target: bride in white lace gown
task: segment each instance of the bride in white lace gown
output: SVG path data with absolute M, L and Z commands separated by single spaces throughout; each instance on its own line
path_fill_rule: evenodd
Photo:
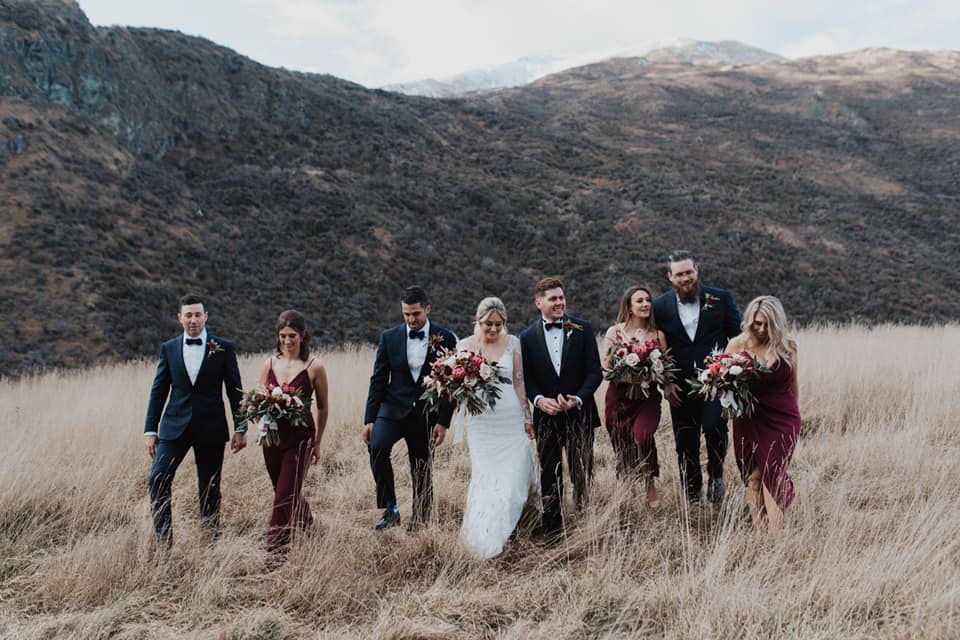
M 492 297 L 482 300 L 478 308 L 475 335 L 460 341 L 457 346 L 482 354 L 488 361 L 498 362 L 503 375 L 512 381 L 508 384 L 500 383 L 500 396 L 493 409 L 488 409 L 481 414 L 468 417 L 467 438 L 471 462 L 471 475 L 461 533 L 461 541 L 470 552 L 480 557 L 489 558 L 499 555 L 516 527 L 532 486 L 536 487 L 537 474 L 535 453 L 532 443 L 534 436 L 531 413 L 524 389 L 520 339 L 505 332 L 506 310 L 501 299 Z M 461 439 L 459 431 L 454 441 Z

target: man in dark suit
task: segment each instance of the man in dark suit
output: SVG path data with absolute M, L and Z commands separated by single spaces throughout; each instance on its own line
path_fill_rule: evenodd
M 700 461 L 700 435 L 702 430 L 707 447 L 707 499 L 716 504 L 724 497 L 723 462 L 727 447 L 727 423 L 722 419 L 719 401 L 706 402 L 690 395 L 687 380 L 695 377 L 695 367 L 703 368 L 705 359 L 713 350 L 724 350 L 729 339 L 741 332 L 741 316 L 729 291 L 701 285 L 699 281 L 699 267 L 688 251 L 675 251 L 669 256 L 667 276 L 674 288 L 654 300 L 655 323 L 665 333 L 671 351 L 680 369 L 679 380 L 665 386 L 665 394 L 671 406 L 671 414 L 680 470 L 688 500 L 693 503 L 699 502 L 703 482 Z
M 596 337 L 589 322 L 566 315 L 564 284 L 560 278 L 548 277 L 539 281 L 535 288 L 535 303 L 542 316 L 520 334 L 525 387 L 528 398 L 534 405 L 534 426 L 541 469 L 541 487 L 543 499 L 542 530 L 537 534 L 546 541 L 556 540 L 563 532 L 562 504 L 563 490 L 562 456 L 565 448 L 572 483 L 575 505 L 580 510 L 586 501 L 592 476 L 594 431 L 601 423 L 593 395 L 602 380 L 602 371 Z
M 377 507 L 385 510 L 373 529 L 383 530 L 400 524 L 391 457 L 392 446 L 402 438 L 407 442 L 413 493 L 412 517 L 407 529 L 414 530 L 427 524 L 432 506 L 431 449 L 443 442 L 454 408 L 447 403 L 441 404 L 438 411 L 427 411 L 425 402 L 421 400 L 423 378 L 429 373 L 437 348 L 454 349 L 458 338 L 450 331 L 429 321 L 431 306 L 424 289 L 412 285 L 403 292 L 400 304 L 405 323 L 386 330 L 380 336 L 370 382 L 364 420 L 363 440 L 368 446 L 371 468 L 376 485 Z
M 208 316 L 203 300 L 194 294 L 180 298 L 178 319 L 185 332 L 161 345 L 159 362 L 150 395 L 144 430 L 145 446 L 153 461 L 150 476 L 151 507 L 158 541 L 168 546 L 172 544 L 171 487 L 176 470 L 189 449 L 193 448 L 197 468 L 201 521 L 216 533 L 219 521 L 221 467 L 229 434 L 222 394 L 225 386 L 233 414 L 237 411 L 242 395 L 242 385 L 233 343 L 208 333 L 205 326 Z M 235 453 L 245 446 L 245 425 L 236 425 L 231 448 Z

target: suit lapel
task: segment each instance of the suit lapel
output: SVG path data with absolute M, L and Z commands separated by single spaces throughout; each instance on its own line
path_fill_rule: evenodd
M 567 335 L 566 329 L 560 328 L 563 333 L 563 340 L 561 354 L 560 368 L 561 374 L 567 359 L 573 342 L 574 342 L 573 338 L 576 330 L 572 329 L 570 331 L 570 336 Z M 562 321 L 564 325 L 570 321 L 565 317 Z
M 700 337 L 703 330 L 705 318 L 705 312 L 704 308 L 706 301 L 706 291 L 701 287 L 699 299 L 699 314 L 697 328 L 695 335 L 694 342 L 696 342 Z
M 170 355 L 172 370 L 176 370 L 181 375 L 189 382 L 189 376 L 183 357 L 183 353 L 184 345 L 182 335 L 172 346 L 173 353 Z
M 405 373 L 407 378 L 411 385 L 417 384 L 411 375 L 409 361 L 407 355 L 407 326 L 404 324 L 396 328 L 395 335 L 392 347 L 394 351 L 396 361 L 402 364 L 402 369 Z

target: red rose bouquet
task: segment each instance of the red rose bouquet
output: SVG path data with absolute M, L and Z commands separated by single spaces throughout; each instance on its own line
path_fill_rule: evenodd
M 736 418 L 752 415 L 755 408 L 755 400 L 749 388 L 750 381 L 756 379 L 760 374 L 770 372 L 769 368 L 759 362 L 757 358 L 745 352 L 733 354 L 716 352 L 705 358 L 705 369 L 697 369 L 696 379 L 687 380 L 691 388 L 690 394 L 702 396 L 704 400 L 711 401 L 719 398 L 724 419 Z
M 613 348 L 609 371 L 605 375 L 606 379 L 614 383 L 627 384 L 626 397 L 633 400 L 649 397 L 650 389 L 663 385 L 672 380 L 678 369 L 668 349 L 663 349 L 658 339 L 641 341 L 634 338 L 627 340 L 618 335 Z
M 278 420 L 287 420 L 293 427 L 309 427 L 309 416 L 311 401 L 309 395 L 301 396 L 300 389 L 286 384 L 280 385 L 267 384 L 265 388 L 255 388 L 245 392 L 236 415 L 237 422 L 256 422 L 258 426 L 258 444 L 265 446 L 274 446 L 279 445 Z
M 437 358 L 431 365 L 430 372 L 423 380 L 424 391 L 420 399 L 425 400 L 429 409 L 433 409 L 445 400 L 455 405 L 463 405 L 471 415 L 481 414 L 487 407 L 493 408 L 500 395 L 498 383 L 509 384 L 510 380 L 501 374 L 501 370 L 497 363 L 487 361 L 482 355 L 466 349 L 451 351 L 440 349 L 437 353 Z

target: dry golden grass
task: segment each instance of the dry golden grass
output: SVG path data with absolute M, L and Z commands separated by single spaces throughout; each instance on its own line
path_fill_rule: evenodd
M 680 496 L 670 428 L 664 423 L 659 434 L 664 505 L 657 513 L 642 506 L 642 491 L 616 480 L 605 433 L 597 441 L 598 466 L 590 509 L 572 521 L 570 538 L 548 550 L 528 542 L 533 513 L 525 515 L 517 542 L 499 559 L 478 562 L 464 554 L 456 539 L 470 473 L 466 447 L 443 444 L 435 462 L 436 505 L 434 526 L 416 536 L 395 530 L 377 535 L 368 528 L 378 515 L 359 426 L 372 356 L 370 349 L 326 352 L 333 404 L 321 462 L 307 477 L 308 495 L 323 526 L 297 542 L 286 565 L 272 572 L 264 567 L 263 539 L 271 503 L 270 485 L 256 446 L 227 458 L 224 469 L 223 536 L 209 542 L 197 525 L 194 465 L 189 457 L 178 473 L 174 496 L 176 546 L 171 554 L 156 551 L 146 502 L 149 461 L 140 435 L 153 364 L 141 363 L 0 382 L 2 461 L 0 465 L 0 635 L 4 638 L 549 638 L 954 638 L 960 636 L 960 431 L 956 427 L 960 409 L 960 328 L 889 327 L 870 330 L 856 327 L 804 330 L 800 336 L 804 430 L 792 467 L 799 497 L 787 514 L 787 530 L 772 540 L 752 532 L 732 457 L 728 455 L 729 497 L 722 509 L 688 512 Z M 402 443 L 396 450 L 401 508 L 408 514 L 409 483 Z M 253 385 L 260 356 L 242 361 L 244 380 Z

